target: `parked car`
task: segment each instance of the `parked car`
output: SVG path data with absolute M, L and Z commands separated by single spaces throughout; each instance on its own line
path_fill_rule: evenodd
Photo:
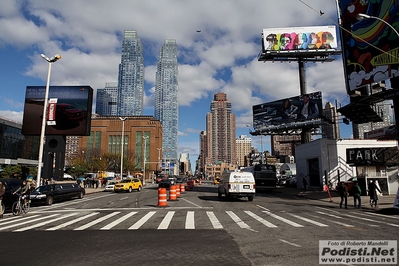
M 47 205 L 51 205 L 57 201 L 68 200 L 73 198 L 77 198 L 82 199 L 85 194 L 85 189 L 81 187 L 75 183 L 65 183 L 61 184 L 53 184 L 40 186 L 31 192 L 30 198 L 33 203 L 44 203 Z
M 130 193 L 131 192 L 134 190 L 141 191 L 142 187 L 142 184 L 140 179 L 138 178 L 126 178 L 128 179 L 124 179 L 118 183 L 114 185 L 114 192 L 126 191 Z
M 114 191 L 114 186 L 120 181 L 114 180 L 109 180 L 107 183 L 105 188 L 104 191 Z
M 170 188 L 171 184 L 172 185 L 170 180 L 168 179 L 162 179 L 158 184 L 158 188 Z
M 184 178 L 182 177 L 177 177 L 176 180 L 176 184 L 179 184 L 184 183 Z
M 12 204 L 16 201 L 18 200 L 18 195 L 13 195 L 12 193 L 20 187 L 22 183 L 22 181 L 21 179 L 9 178 L 3 178 L 5 179 L 0 179 L 1 181 L 5 186 L 5 193 L 3 196 L 2 202 L 5 206 L 7 210 L 8 209 L 11 208 Z

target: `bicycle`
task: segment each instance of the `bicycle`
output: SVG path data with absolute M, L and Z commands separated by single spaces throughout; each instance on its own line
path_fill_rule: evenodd
M 17 216 L 23 213 L 24 214 L 28 213 L 28 212 L 30 208 L 30 200 L 24 195 L 18 194 L 18 200 L 12 204 L 12 211 L 13 215 Z

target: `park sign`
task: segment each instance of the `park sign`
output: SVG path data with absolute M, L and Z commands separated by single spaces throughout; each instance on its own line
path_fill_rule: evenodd
M 373 165 L 397 165 L 399 161 L 398 160 L 398 152 L 397 147 L 377 147 L 373 148 L 350 148 L 346 149 L 346 163 L 350 165 L 362 166 Z

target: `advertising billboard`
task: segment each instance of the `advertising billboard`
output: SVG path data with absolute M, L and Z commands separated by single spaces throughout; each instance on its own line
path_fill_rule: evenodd
M 389 25 L 394 26 L 399 23 L 399 6 L 395 0 L 373 1 L 365 1 L 339 0 L 339 5 L 341 12 L 342 29 L 341 29 L 343 52 L 345 63 L 345 69 L 347 80 L 348 93 L 358 88 L 372 83 L 376 83 L 398 75 L 399 65 L 399 37 Z
M 46 119 L 46 124 L 45 135 L 87 136 L 90 135 L 91 117 L 93 90 L 90 86 L 49 86 L 49 98 Z M 26 91 L 22 130 L 22 134 L 27 135 L 40 135 L 41 131 L 46 86 L 27 86 Z
M 313 125 L 322 125 L 322 92 L 315 92 L 304 95 L 293 97 L 257 105 L 253 106 L 253 127 L 255 131 L 278 130 L 283 128 L 290 129 Z
M 369 131 L 364 133 L 364 138 L 367 139 L 371 139 L 390 140 L 396 140 L 397 138 L 397 132 L 396 125 L 390 125 L 392 126 L 388 126 L 384 127 Z
M 327 49 L 337 49 L 337 39 L 335 26 L 314 26 L 312 27 L 300 27 L 278 28 L 263 29 L 262 33 L 263 43 L 263 52 L 270 51 L 275 51 L 314 50 L 320 50 L 324 52 Z

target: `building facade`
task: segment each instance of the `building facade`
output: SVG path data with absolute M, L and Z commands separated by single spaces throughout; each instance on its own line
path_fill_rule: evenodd
M 144 69 L 143 48 L 141 39 L 138 36 L 137 32 L 133 30 L 125 30 L 122 46 L 122 51 L 121 62 L 119 66 L 118 83 L 118 95 L 117 116 L 138 116 L 143 114 L 144 90 Z
M 158 158 L 158 151 L 162 146 L 162 126 L 160 121 L 156 120 L 151 116 L 130 116 L 123 122 L 117 117 L 96 117 L 92 118 L 91 129 L 90 136 L 84 136 L 79 139 L 79 156 L 83 156 L 88 161 L 97 159 L 102 160 L 105 154 L 114 154 L 121 155 L 122 147 L 122 134 L 123 136 L 123 153 L 124 163 L 123 172 L 128 174 L 134 172 L 143 171 L 145 163 L 146 180 L 156 171 L 160 170 L 162 162 L 162 157 Z M 113 162 L 107 162 L 105 167 L 113 167 L 110 169 L 101 169 L 104 171 L 114 171 L 118 172 L 120 167 L 120 160 Z
M 167 39 L 161 48 L 158 61 L 156 74 L 155 97 L 155 118 L 161 122 L 163 129 L 162 153 L 164 158 L 170 158 L 171 162 L 177 164 L 178 160 L 178 79 L 178 68 L 177 55 L 178 49 L 176 41 L 171 39 Z
M 117 114 L 118 92 L 118 83 L 116 82 L 108 82 L 106 83 L 105 84 L 105 88 L 101 89 L 97 89 L 96 106 L 96 113 L 101 116 L 116 116 Z
M 332 139 L 336 139 L 334 140 L 340 139 L 340 131 L 338 115 L 336 108 L 329 102 L 327 102 L 324 109 L 323 108 L 323 113 L 324 117 L 331 123 L 327 123 L 323 125 L 322 126 L 322 134 L 323 138 Z
M 238 167 L 245 167 L 249 165 L 249 163 L 247 160 L 252 149 L 252 139 L 247 137 L 246 135 L 240 135 L 236 140 L 236 153 L 237 163 Z
M 231 102 L 227 100 L 227 94 L 220 92 L 214 95 L 214 99 L 211 103 L 210 109 L 210 113 L 208 113 L 206 118 L 207 146 L 206 164 L 215 164 L 221 162 L 237 165 L 236 156 L 236 118 L 232 111 L 232 107 Z
M 295 147 L 301 144 L 301 135 L 297 135 L 294 134 L 290 135 L 272 135 L 271 138 L 271 143 L 272 155 L 278 157 L 291 156 L 295 156 Z

